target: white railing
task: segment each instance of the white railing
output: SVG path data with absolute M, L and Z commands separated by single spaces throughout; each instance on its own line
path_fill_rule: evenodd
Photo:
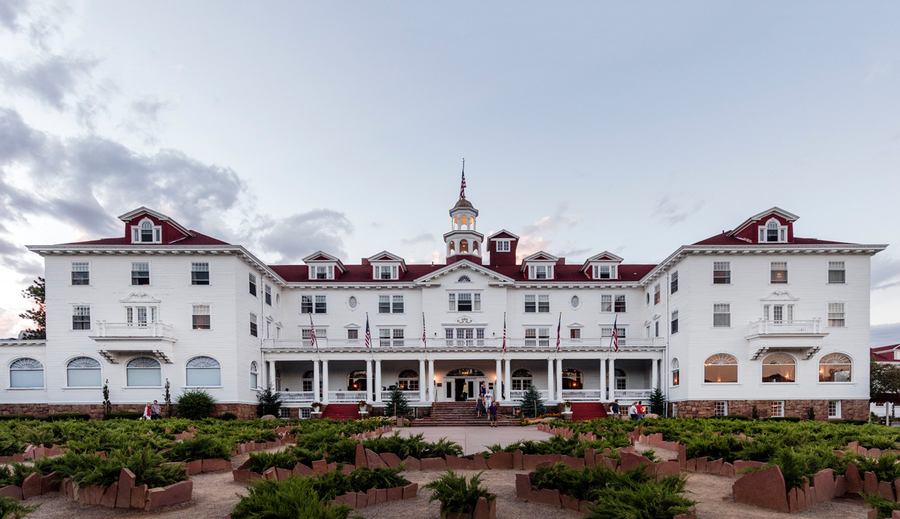
M 456 350 L 491 350 L 502 351 L 502 338 L 468 339 L 430 339 L 425 347 L 421 340 L 407 338 L 402 344 L 382 345 L 379 340 L 373 338 L 371 349 L 367 350 L 363 340 L 330 339 L 318 338 L 316 347 L 307 340 L 266 339 L 262 342 L 266 350 L 312 352 L 318 350 L 372 351 L 395 352 L 412 351 L 419 352 L 431 350 L 439 351 Z M 541 339 L 507 338 L 507 351 L 556 353 L 555 337 L 549 341 Z M 560 347 L 562 356 L 568 351 L 608 352 L 612 350 L 610 339 L 606 338 L 577 340 L 562 339 Z M 620 352 L 641 351 L 662 351 L 665 346 L 665 338 L 620 338 L 618 344 Z
M 368 401 L 369 399 L 366 391 L 328 391 L 329 398 L 329 402 L 333 403 L 337 402 L 340 403 L 351 402 L 356 403 L 360 401 Z
M 510 400 L 515 401 L 520 401 L 524 399 L 525 390 L 510 390 Z M 542 399 L 545 400 L 549 399 L 549 392 L 546 390 L 539 390 L 539 393 Z
M 174 338 L 172 326 L 161 322 L 147 323 L 114 323 L 99 321 L 97 323 L 97 337 L 110 338 Z
M 305 392 L 288 392 L 283 391 L 279 392 L 282 401 L 287 403 L 306 402 L 313 402 L 315 399 L 315 395 L 313 391 Z
M 403 394 L 408 402 L 419 402 L 419 390 L 400 390 Z M 382 391 L 381 396 L 382 402 L 389 402 L 391 397 L 391 391 Z
M 592 390 L 562 390 L 562 399 L 566 401 L 597 401 L 602 399 L 602 392 L 600 389 Z
M 768 320 L 760 320 L 750 323 L 750 335 L 771 335 L 794 334 L 798 335 L 811 334 L 817 334 L 821 333 L 821 319 L 814 319 L 812 320 L 794 320 L 790 321 L 784 320 L 780 321 Z
M 614 390 L 614 399 L 637 400 L 649 400 L 652 390 L 650 389 L 632 389 L 618 390 Z

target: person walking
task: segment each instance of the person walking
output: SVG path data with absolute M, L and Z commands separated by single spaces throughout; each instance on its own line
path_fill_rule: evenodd
M 151 419 L 156 420 L 161 419 L 161 407 L 155 399 L 150 407 L 151 411 Z
M 642 419 L 644 414 L 645 414 L 647 409 L 642 405 L 641 401 L 638 401 L 636 408 L 637 407 L 638 420 Z
M 621 410 L 618 402 L 618 398 L 611 404 L 610 411 L 612 415 L 612 416 L 618 418 L 620 414 Z
M 638 410 L 637 405 L 633 403 L 629 408 L 628 412 L 631 419 L 632 420 L 638 420 L 639 418 Z
M 467 401 L 468 399 L 468 383 L 464 382 L 461 394 L 462 394 L 463 401 Z
M 491 405 L 489 409 L 489 419 L 491 428 L 497 426 L 498 404 L 495 400 Z
M 488 411 L 489 410 L 492 404 L 493 399 L 490 391 L 485 392 L 485 399 L 484 397 L 485 403 L 485 407 Z
M 141 420 L 150 420 L 152 419 L 152 415 L 151 404 L 152 403 L 148 402 L 145 407 L 145 408 L 141 417 Z
M 484 382 L 481 382 L 479 391 L 480 395 L 485 395 L 486 393 L 486 387 Z
M 477 399 L 476 408 L 477 417 L 480 418 L 482 414 L 486 411 L 485 406 L 485 399 L 484 395 L 480 394 Z

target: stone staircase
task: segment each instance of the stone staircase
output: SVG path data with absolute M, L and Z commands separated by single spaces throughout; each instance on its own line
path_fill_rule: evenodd
M 598 403 L 585 402 L 579 403 L 573 402 L 571 408 L 573 421 L 588 420 L 599 418 L 606 418 L 608 415 L 604 404 L 597 402 Z
M 432 405 L 431 417 L 413 420 L 411 426 L 415 427 L 430 426 L 490 426 L 489 420 L 484 414 L 479 419 L 476 415 L 474 402 L 437 402 Z M 520 425 L 520 420 L 506 417 L 501 414 L 512 410 L 501 406 L 497 422 L 498 426 L 503 425 Z

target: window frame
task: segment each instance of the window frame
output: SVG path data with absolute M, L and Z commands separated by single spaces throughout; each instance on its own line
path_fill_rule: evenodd
M 654 306 L 660 303 L 661 301 L 661 284 L 656 284 L 654 287 L 654 297 L 653 295 Z
M 196 330 L 207 330 L 211 329 L 211 305 L 199 303 L 191 305 L 191 329 Z M 202 317 L 203 315 L 207 316 L 207 322 L 205 328 L 201 322 L 198 326 L 197 317 Z M 200 308 L 204 306 L 208 314 L 197 313 L 198 308 Z
M 250 388 L 252 390 L 260 390 L 259 381 L 259 372 L 258 363 L 255 361 L 251 361 L 250 366 L 249 364 Z
M 189 359 L 184 365 L 185 383 L 184 387 L 189 388 L 222 388 L 222 366 L 220 361 L 208 355 L 198 355 Z M 218 384 L 212 385 L 191 385 L 189 382 L 189 370 L 212 370 L 213 368 L 218 372 Z M 201 359 L 208 359 L 216 363 L 215 367 L 199 366 L 190 366 L 191 363 Z
M 193 286 L 210 285 L 210 267 L 209 262 L 191 262 L 191 285 Z M 206 274 L 204 280 L 202 274 L 204 273 Z M 203 265 L 205 265 L 205 270 L 203 270 Z
M 778 260 L 780 261 L 770 261 L 769 263 L 770 269 L 769 284 L 789 284 L 789 275 L 788 277 L 789 268 L 788 261 Z M 776 265 L 783 265 L 783 269 L 776 270 Z M 779 278 L 777 273 L 783 273 L 783 279 Z
M 125 363 L 125 388 L 162 388 L 162 367 L 160 362 L 152 357 L 144 356 L 139 356 L 131 359 Z M 146 366 L 139 367 L 137 366 L 133 367 L 129 366 L 132 362 L 134 362 L 140 359 L 148 359 L 156 363 L 156 369 L 159 373 L 159 378 L 160 380 L 158 385 L 141 386 L 137 385 L 130 385 L 129 370 L 136 369 L 154 369 Z
M 847 328 L 847 316 L 846 318 L 847 311 L 846 302 L 838 301 L 833 301 L 826 303 L 826 326 L 829 328 Z M 839 306 L 840 312 L 832 311 Z
M 152 269 L 150 261 L 132 261 L 131 264 L 131 286 L 152 286 Z M 138 282 L 144 278 L 135 274 L 144 272 L 143 271 L 135 270 L 135 265 L 142 265 L 147 264 L 146 277 L 146 284 Z
M 830 400 L 827 405 L 827 419 L 841 419 L 841 400 Z M 834 411 L 832 410 L 834 407 Z
M 728 285 L 732 284 L 732 279 L 731 260 L 727 261 L 713 261 L 712 268 L 712 284 L 719 284 Z
M 254 337 L 259 337 L 258 330 L 258 315 L 252 312 L 248 315 L 250 315 L 250 321 L 249 334 Z
M 482 291 L 455 291 L 447 291 L 448 299 L 448 312 L 482 312 Z M 463 300 L 468 301 L 471 306 L 471 309 L 467 310 L 460 309 L 460 304 Z M 470 297 L 466 299 L 460 298 L 464 295 L 468 295 Z
M 145 217 L 136 225 L 131 225 L 132 240 L 132 244 L 162 244 L 161 230 L 162 226 L 158 225 L 149 218 Z M 145 223 L 149 223 L 150 226 L 151 240 L 144 240 L 143 235 L 144 231 L 147 231 Z
M 781 352 L 773 352 L 763 357 L 760 362 L 760 376 L 761 384 L 767 385 L 772 384 L 797 384 L 797 377 L 798 363 L 796 358 L 789 354 Z M 793 379 L 780 381 L 776 380 L 766 380 L 766 366 L 790 366 Z M 766 360 L 781 357 L 790 359 L 791 363 L 771 364 L 767 364 Z
M 714 401 L 714 416 L 728 416 L 728 400 L 724 401 Z
M 496 252 L 510 252 L 511 248 L 511 240 L 507 239 L 499 239 L 495 240 L 496 245 L 495 248 Z
M 70 286 L 91 286 L 91 265 L 89 261 L 74 261 L 70 263 L 71 272 Z M 76 273 L 81 274 L 86 274 L 86 278 L 76 280 Z M 76 265 L 86 265 L 86 270 L 76 270 Z
M 831 352 L 822 356 L 817 362 L 818 374 L 817 382 L 820 384 L 855 384 L 854 379 L 854 366 L 855 362 L 851 356 L 842 352 Z M 846 366 L 849 368 L 845 371 L 848 373 L 847 380 L 835 380 L 835 374 L 845 372 L 844 370 L 831 372 L 830 376 L 831 380 L 823 380 L 825 366 Z M 847 362 L 826 362 L 826 360 L 836 359 L 842 356 Z
M 72 331 L 91 331 L 91 305 L 87 304 L 72 304 Z M 86 315 L 78 315 L 78 309 L 87 309 Z M 87 318 L 76 321 L 76 317 Z M 82 323 L 84 326 L 77 326 L 76 323 Z
M 677 358 L 673 358 L 671 364 L 670 371 L 672 376 L 671 381 L 671 387 L 676 387 L 680 386 L 680 364 Z
M 769 415 L 770 419 L 774 417 L 781 418 L 785 417 L 785 403 L 782 399 L 781 401 L 770 401 Z
M 66 377 L 66 383 L 64 387 L 68 389 L 94 389 L 101 388 L 103 384 L 103 378 L 102 363 L 96 359 L 86 355 L 80 355 L 70 359 L 65 363 Z M 70 370 L 93 371 L 98 371 L 97 385 L 72 385 L 70 377 Z M 96 366 L 88 367 L 84 367 L 78 366 L 72 367 L 71 364 L 81 359 L 87 359 L 96 363 Z
M 7 386 L 9 390 L 46 390 L 46 367 L 44 363 L 33 357 L 24 356 L 15 358 L 8 364 L 7 369 L 8 381 Z M 18 377 L 13 376 L 13 371 L 20 372 L 41 372 L 41 381 L 40 385 L 13 385 L 13 379 Z M 17 368 L 16 365 L 21 363 L 22 367 L 26 365 L 26 361 L 30 361 L 40 366 L 40 369 Z
M 252 273 L 249 273 L 248 288 L 249 294 L 255 297 L 258 297 L 257 280 L 257 276 Z
M 732 328 L 731 319 L 731 302 L 718 302 L 712 304 L 712 328 Z M 727 324 L 717 324 L 717 316 L 726 316 Z M 724 313 L 721 307 L 726 307 Z
M 827 260 L 827 284 L 846 284 L 846 262 L 843 260 Z M 832 280 L 832 273 L 840 273 L 840 280 Z M 835 265 L 840 264 L 838 269 Z M 833 269 L 833 264 L 835 266 Z
M 679 311 L 674 309 L 671 313 L 670 322 L 670 333 L 673 335 L 678 333 L 679 327 Z
M 264 283 L 264 297 L 265 303 L 266 305 L 271 307 L 272 305 L 272 289 L 270 284 Z
M 709 356 L 704 360 L 703 367 L 703 384 L 712 384 L 716 385 L 725 384 L 741 384 L 740 371 L 740 362 L 735 354 L 724 352 L 719 352 Z M 710 366 L 734 366 L 734 381 L 725 380 L 721 381 L 717 381 L 707 380 L 707 368 Z M 710 363 L 710 359 L 724 360 L 726 356 L 735 362 L 731 363 L 720 362 Z
M 678 292 L 678 271 L 675 271 L 670 274 L 670 295 Z

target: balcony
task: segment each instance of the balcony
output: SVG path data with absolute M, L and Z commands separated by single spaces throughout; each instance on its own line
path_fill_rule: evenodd
M 176 341 L 173 332 L 172 326 L 161 322 L 145 323 L 113 323 L 102 321 L 97 321 L 97 334 L 90 337 L 97 341 L 106 340 L 120 340 L 124 339 L 133 340 L 162 340 L 172 342 Z
M 746 337 L 751 347 L 750 356 L 751 360 L 758 360 L 769 352 L 778 351 L 786 351 L 801 355 L 807 359 L 811 358 L 821 349 L 821 339 L 829 334 L 822 329 L 821 319 L 814 319 L 810 320 L 758 320 L 749 324 L 749 333 Z
M 778 321 L 761 319 L 750 323 L 748 339 L 759 337 L 763 337 L 784 336 L 788 337 L 801 336 L 819 336 L 823 337 L 828 334 L 821 331 L 821 319 L 806 320 Z
M 89 337 L 104 346 L 97 351 L 111 364 L 118 364 L 121 358 L 138 354 L 150 355 L 164 363 L 171 364 L 174 356 L 173 345 L 176 340 L 171 326 L 160 322 L 148 323 L 111 323 L 99 320 L 96 324 L 96 334 Z
M 390 345 L 382 345 L 380 340 L 374 339 L 370 351 L 397 352 L 450 351 L 502 351 L 502 338 L 462 339 L 429 339 L 426 348 L 420 338 L 408 338 L 402 341 L 392 340 Z M 270 353 L 305 353 L 318 351 L 339 352 L 368 352 L 363 341 L 319 338 L 316 346 L 310 344 L 310 340 L 295 340 L 267 339 L 263 341 L 263 349 Z M 556 339 L 534 339 L 508 338 L 506 346 L 508 352 L 541 352 L 556 353 Z M 619 343 L 619 352 L 659 352 L 665 350 L 665 338 L 620 338 Z M 574 340 L 562 339 L 560 348 L 562 352 L 573 351 L 607 352 L 611 350 L 610 338 Z

